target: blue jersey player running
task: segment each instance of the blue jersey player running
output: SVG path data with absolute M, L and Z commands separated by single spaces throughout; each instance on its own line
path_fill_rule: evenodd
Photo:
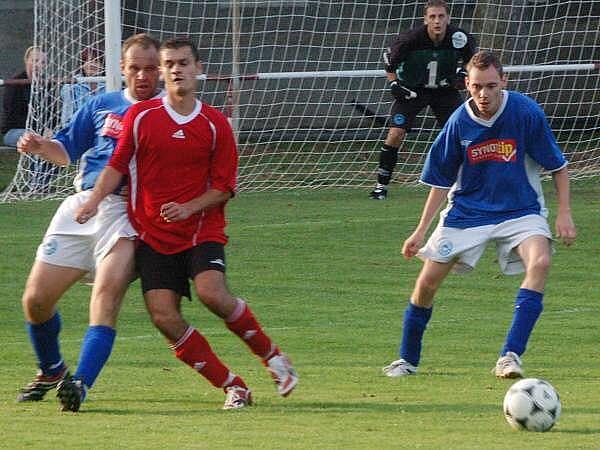
M 534 326 L 543 309 L 542 300 L 552 252 L 550 230 L 539 175 L 542 168 L 552 173 L 558 199 L 556 234 L 567 246 L 574 242 L 576 231 L 570 211 L 569 179 L 565 160 L 541 108 L 531 99 L 517 92 L 504 90 L 506 83 L 501 63 L 493 53 L 481 51 L 475 54 L 468 64 L 466 82 L 471 98 L 454 112 L 432 145 L 420 181 L 431 187 L 418 226 L 404 243 L 402 251 L 405 258 L 418 256 L 425 261 L 404 314 L 400 358 L 383 369 L 386 376 L 396 377 L 414 374 L 420 362 L 422 338 L 432 313 L 434 295 L 450 271 L 463 272 L 473 269 L 489 242 L 495 242 L 501 271 L 506 274 L 526 273 L 516 297 L 513 320 L 494 370 L 496 376 L 502 378 L 517 378 L 524 375 L 520 360 Z M 423 247 L 425 234 L 446 196 L 447 205 L 440 215 L 438 226 Z
M 158 87 L 159 42 L 144 33 L 129 38 L 122 44 L 121 69 L 125 78 L 126 88 L 122 91 L 108 93 L 96 96 L 77 111 L 69 124 L 49 140 L 28 131 L 19 141 L 17 147 L 20 152 L 34 154 L 58 165 L 65 165 L 80 159 L 80 171 L 75 181 L 78 192 L 66 198 L 56 212 L 37 251 L 36 259 L 30 272 L 22 299 L 27 328 L 40 370 L 34 380 L 22 389 L 17 397 L 17 402 L 41 401 L 46 393 L 58 385 L 58 396 L 64 410 L 78 411 L 87 389 L 91 388 L 110 354 L 114 343 L 117 317 L 125 292 L 134 272 L 133 256 L 135 232 L 128 221 L 126 197 L 119 192 L 107 197 L 101 205 L 98 217 L 83 225 L 73 220 L 76 209 L 88 199 L 97 177 L 111 157 L 121 130 L 122 117 L 133 103 L 160 95 Z M 56 306 L 63 294 L 75 283 L 85 277 L 94 279 L 89 309 L 89 326 L 82 343 L 77 370 L 71 378 L 59 349 L 60 315 Z

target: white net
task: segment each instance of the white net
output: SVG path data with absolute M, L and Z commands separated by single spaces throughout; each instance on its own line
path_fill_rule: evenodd
M 353 1 L 273 0 L 192 1 L 176 0 L 121 0 L 123 38 L 143 30 L 160 39 L 187 34 L 199 44 L 207 78 L 199 84 L 200 97 L 230 115 L 238 134 L 240 157 L 239 188 L 245 190 L 362 186 L 374 183 L 380 145 L 387 132 L 387 116 L 391 101 L 382 75 L 381 52 L 398 32 L 422 24 L 423 2 L 394 2 L 390 0 Z M 476 2 L 471 0 L 451 2 L 452 23 L 473 32 L 481 48 L 499 52 L 510 73 L 509 88 L 527 93 L 541 103 L 569 161 L 573 177 L 596 176 L 600 169 L 600 75 L 597 69 L 535 71 L 511 66 L 587 64 L 600 62 L 600 1 L 519 0 L 515 1 Z M 103 50 L 103 2 L 94 0 L 36 0 L 35 43 L 48 53 L 47 83 L 35 82 L 33 88 L 30 127 L 40 132 L 60 125 L 61 101 L 55 81 L 69 79 L 78 71 L 80 51 L 87 47 Z M 72 169 L 49 174 L 49 165 L 38 166 L 23 156 L 15 180 L 3 198 L 62 196 L 71 190 Z M 417 179 L 428 147 L 438 130 L 429 110 L 424 110 L 402 147 L 393 181 L 397 183 L 414 183 Z M 40 183 L 40 172 L 45 173 L 52 184 Z

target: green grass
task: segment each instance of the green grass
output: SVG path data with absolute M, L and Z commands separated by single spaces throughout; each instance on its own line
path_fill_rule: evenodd
M 245 378 L 254 391 L 256 406 L 244 411 L 220 411 L 224 395 L 174 358 L 147 318 L 137 281 L 129 290 L 119 321 L 118 335 L 113 354 L 79 413 L 59 413 L 53 395 L 36 404 L 15 404 L 18 389 L 33 376 L 35 362 L 23 324 L 20 298 L 34 252 L 57 205 L 56 201 L 0 205 L 0 343 L 0 448 L 184 449 L 189 448 L 357 449 L 410 448 L 536 449 L 597 448 L 600 437 L 600 359 L 598 355 L 599 293 L 597 267 L 600 244 L 597 234 L 600 205 L 600 186 L 596 180 L 573 185 L 573 209 L 579 232 L 578 242 L 569 250 L 558 244 L 545 301 L 545 310 L 523 359 L 527 375 L 547 379 L 558 389 L 563 402 L 563 416 L 552 432 L 540 434 L 512 431 L 502 416 L 501 403 L 510 381 L 497 380 L 490 374 L 512 315 L 512 302 L 521 278 L 500 276 L 491 250 L 487 252 L 474 273 L 462 277 L 451 275 L 440 290 L 425 341 L 420 374 L 402 380 L 382 377 L 381 366 L 395 358 L 403 310 L 421 263 L 401 259 L 400 246 L 418 219 L 426 191 L 422 189 L 394 189 L 388 202 L 369 202 L 365 190 L 331 190 L 241 194 L 229 205 L 228 281 L 233 292 L 245 296 L 270 335 L 290 354 L 302 378 L 296 391 L 287 399 L 279 398 L 264 368 L 227 329 L 196 302 L 184 302 L 184 315 L 207 336 L 215 350 L 230 367 Z M 88 286 L 75 285 L 60 303 L 63 320 L 62 351 L 73 369 L 87 321 Z M 550 207 L 556 209 L 552 192 L 547 193 Z

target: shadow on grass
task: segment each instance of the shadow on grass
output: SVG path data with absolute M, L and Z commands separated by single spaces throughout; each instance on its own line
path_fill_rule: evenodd
M 304 414 L 308 412 L 312 414 L 350 414 L 354 413 L 369 414 L 376 414 L 380 413 L 389 414 L 405 414 L 452 413 L 460 410 L 462 415 L 498 413 L 498 404 L 472 404 L 464 403 L 458 404 L 410 403 L 403 403 L 399 401 L 395 403 L 355 402 L 291 402 L 287 404 L 274 404 L 266 401 L 263 403 L 259 401 L 255 405 L 243 411 L 266 413 L 275 413 Z M 89 406 L 81 409 L 80 413 L 95 414 L 120 415 L 172 416 L 189 415 L 195 412 L 202 414 L 211 413 L 221 413 L 220 403 L 211 401 L 196 401 L 165 400 L 143 402 L 145 406 L 138 406 L 134 404 L 125 402 L 122 408 L 118 407 L 106 408 Z M 148 403 L 161 406 L 159 410 L 149 410 Z M 177 408 L 183 404 L 190 408 Z

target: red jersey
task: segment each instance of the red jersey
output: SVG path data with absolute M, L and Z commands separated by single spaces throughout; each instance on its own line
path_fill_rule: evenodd
M 202 212 L 191 215 L 188 219 L 176 222 L 166 222 L 160 215 L 160 206 L 169 202 L 184 203 L 202 195 L 209 189 L 215 189 L 225 192 L 234 192 L 236 183 L 238 157 L 234 137 L 227 118 L 213 107 L 197 101 L 194 111 L 188 116 L 181 116 L 169 106 L 165 98 L 138 102 L 130 108 L 124 118 L 122 135 L 108 165 L 120 172 L 129 175 L 130 190 L 129 205 L 129 217 L 140 238 L 156 251 L 165 254 L 179 253 L 203 242 L 212 241 L 225 244 L 227 240 L 224 230 L 225 226 L 224 203 Z

